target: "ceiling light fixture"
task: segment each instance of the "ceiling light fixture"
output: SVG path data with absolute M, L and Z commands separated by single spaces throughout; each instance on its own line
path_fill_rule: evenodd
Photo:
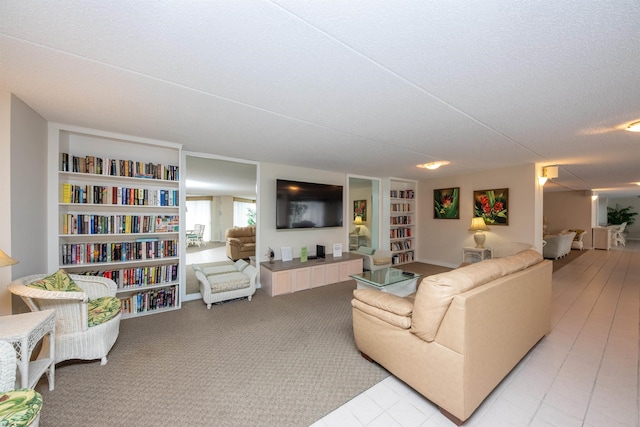
M 627 126 L 626 130 L 632 132 L 640 132 L 640 121 L 637 121 L 632 123 Z
M 429 163 L 421 164 L 417 165 L 417 167 L 426 169 L 433 170 L 437 169 L 442 166 L 447 165 L 451 162 L 447 161 L 435 161 Z

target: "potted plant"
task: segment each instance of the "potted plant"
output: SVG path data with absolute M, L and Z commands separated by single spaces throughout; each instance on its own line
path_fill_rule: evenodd
M 632 211 L 632 206 L 621 208 L 617 203 L 615 208 L 607 207 L 607 217 L 609 225 L 618 225 L 622 224 L 626 222 L 628 226 L 632 225 L 635 221 L 634 217 L 639 213 Z

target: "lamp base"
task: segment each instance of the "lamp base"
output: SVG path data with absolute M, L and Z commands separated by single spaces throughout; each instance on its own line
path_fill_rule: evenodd
M 476 233 L 474 235 L 474 239 L 476 243 L 476 248 L 480 248 L 483 249 L 484 247 L 483 245 L 485 241 L 486 237 L 482 231 L 476 231 Z

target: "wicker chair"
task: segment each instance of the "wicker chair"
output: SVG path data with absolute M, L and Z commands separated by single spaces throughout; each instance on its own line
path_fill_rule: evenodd
M 42 396 L 33 389 L 26 389 L 14 390 L 16 381 L 16 355 L 14 347 L 6 341 L 0 341 L 0 425 L 5 426 L 28 426 L 37 427 L 39 424 L 40 412 L 42 405 Z
M 121 314 L 119 313 L 114 317 L 100 324 L 89 327 L 88 320 L 88 300 L 106 296 L 116 296 L 117 285 L 109 278 L 80 275 L 69 275 L 73 280 L 85 292 L 69 292 L 42 290 L 29 287 L 25 285 L 43 278 L 47 275 L 41 274 L 24 277 L 11 282 L 7 287 L 10 292 L 21 297 L 32 311 L 51 309 L 56 309 L 55 363 L 72 359 L 92 360 L 101 358 L 101 365 L 105 365 L 107 361 L 107 355 L 118 337 Z

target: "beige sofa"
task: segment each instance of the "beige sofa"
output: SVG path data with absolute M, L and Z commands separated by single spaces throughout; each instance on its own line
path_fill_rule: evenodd
M 440 407 L 442 413 L 458 425 L 468 418 L 489 394 L 535 344 L 550 331 L 552 261 L 544 260 L 536 250 L 526 250 L 504 258 L 486 260 L 447 272 L 427 277 L 422 280 L 416 293 L 406 297 L 401 297 L 375 290 L 355 290 L 352 301 L 355 344 L 365 358 L 375 361 Z
M 234 261 L 240 259 L 246 259 L 251 256 L 255 256 L 256 238 L 256 230 L 255 226 L 249 226 L 245 227 L 236 227 L 227 229 L 225 233 L 226 251 L 227 257 Z

